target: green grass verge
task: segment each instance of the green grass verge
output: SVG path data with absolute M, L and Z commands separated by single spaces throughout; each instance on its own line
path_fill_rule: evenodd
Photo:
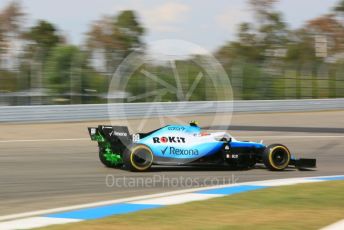
M 264 229 L 318 229 L 344 218 L 344 181 L 332 181 L 330 182 L 324 182 L 277 187 L 254 191 L 203 201 L 191 202 L 186 204 L 167 206 L 162 208 L 142 211 L 130 214 L 114 216 L 102 219 L 64 225 L 57 225 L 45 228 L 50 230 L 55 229 L 76 229 L 80 230 L 99 229 L 131 229 L 135 230 L 140 229 L 179 229 Z

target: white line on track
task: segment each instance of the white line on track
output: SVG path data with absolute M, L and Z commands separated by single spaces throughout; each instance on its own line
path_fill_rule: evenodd
M 43 142 L 60 141 L 83 141 L 90 140 L 90 138 L 73 138 L 69 139 L 34 139 L 28 140 L 30 139 L 26 140 L 0 140 L 0 143 L 8 143 L 25 142 Z
M 14 229 L 18 230 L 19 229 L 28 229 L 42 227 L 50 225 L 62 224 L 78 222 L 83 221 L 78 219 L 63 218 L 59 218 L 39 217 L 29 217 L 31 218 L 20 219 L 18 220 L 14 220 L 3 223 L 0 222 L 0 226 L 2 230 L 7 230 Z
M 287 136 L 283 135 L 265 136 L 256 135 L 254 136 L 235 136 L 238 138 L 344 138 L 344 136 L 335 135 L 329 136 L 315 136 L 309 135 Z M 62 141 L 90 141 L 90 138 L 71 138 L 69 139 L 37 139 L 17 140 L 0 140 L 0 143 L 8 143 L 27 142 L 43 142 Z
M 224 194 L 204 194 L 190 193 L 186 193 L 184 194 L 174 195 L 166 197 L 155 198 L 142 200 L 140 201 L 129 202 L 129 203 L 133 204 L 160 205 L 171 205 L 180 204 L 193 201 L 207 200 L 207 199 L 225 196 Z
M 294 135 L 290 136 L 280 135 L 276 134 L 278 135 L 268 135 L 260 136 L 262 135 L 248 136 L 236 136 L 234 137 L 241 138 L 274 138 L 344 138 L 344 136 L 340 135 L 325 135 L 321 136 L 309 135 Z
M 343 230 L 344 228 L 344 219 L 342 220 L 341 220 L 335 223 L 325 227 L 319 230 Z

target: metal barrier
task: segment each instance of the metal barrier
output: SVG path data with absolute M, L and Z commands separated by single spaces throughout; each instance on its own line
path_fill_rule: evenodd
M 155 117 L 162 115 L 167 116 L 174 116 L 193 115 L 217 113 L 235 112 L 278 112 L 301 111 L 333 110 L 344 109 L 344 98 L 342 99 L 320 99 L 298 100 L 263 100 L 241 101 L 241 100 L 230 102 L 226 101 L 204 102 L 168 102 L 146 103 L 129 103 L 107 104 L 60 105 L 44 106 L 6 106 L 0 107 L 0 122 L 41 122 L 64 121 L 105 120 L 111 118 L 123 119 L 124 118 Z

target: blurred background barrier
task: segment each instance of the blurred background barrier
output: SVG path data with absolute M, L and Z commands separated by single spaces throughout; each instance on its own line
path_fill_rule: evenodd
M 151 42 L 147 37 L 152 31 L 143 20 L 141 11 L 131 9 L 115 12 L 88 23 L 86 30 L 77 44 L 69 41 L 63 26 L 47 20 L 38 20 L 28 26 L 25 22 L 30 13 L 20 1 L 9 1 L 0 5 L 0 106 L 35 105 L 95 104 L 126 102 L 179 101 L 175 94 L 168 93 L 157 100 L 153 97 L 137 97 L 137 95 L 149 95 L 154 91 L 161 90 L 162 86 L 142 73 L 142 69 L 153 74 L 166 83 L 185 92 L 197 81 L 197 89 L 188 101 L 209 101 L 228 100 L 228 98 L 214 98 L 219 87 L 213 87 L 206 80 L 206 76 L 198 81 L 197 77 L 201 73 L 205 74 L 199 66 L 195 65 L 195 60 L 202 60 L 207 54 L 194 51 L 172 58 L 175 62 L 175 68 L 169 68 L 160 55 L 151 60 L 147 57 L 152 56 Z M 282 1 L 274 0 L 247 0 L 244 4 L 247 13 L 253 19 L 234 22 L 228 18 L 237 17 L 230 11 L 217 24 L 235 28 L 229 40 L 218 44 L 210 52 L 221 64 L 231 84 L 234 100 L 304 99 L 335 98 L 344 98 L 344 0 L 339 0 L 328 5 L 328 9 L 323 9 L 321 14 L 317 14 L 293 27 L 286 18 L 287 9 L 281 8 Z M 128 80 L 127 84 L 115 92 L 108 89 L 114 73 L 122 63 L 133 51 L 138 51 L 145 64 L 131 74 L 130 69 L 120 74 Z M 176 72 L 180 77 L 179 85 L 174 81 Z M 205 34 L 211 34 L 209 40 L 215 39 L 211 32 L 201 32 Z M 229 2 L 230 6 L 225 8 L 231 9 L 237 5 Z M 218 34 L 227 34 L 225 29 Z M 197 28 L 195 24 L 192 28 L 197 32 Z M 310 9 L 317 5 L 309 4 Z M 191 41 L 198 41 L 196 37 Z M 215 13 L 216 18 L 221 18 Z
M 80 105 L 62 105 L 40 106 L 6 106 L 0 107 L 0 122 L 44 122 L 67 121 L 105 120 L 110 118 L 115 119 L 135 118 L 149 116 L 149 117 L 168 116 L 198 115 L 214 113 L 225 113 L 233 111 L 236 112 L 278 112 L 301 111 L 331 110 L 344 109 L 344 99 L 320 99 L 310 100 L 266 100 L 238 101 L 231 102 L 227 101 L 201 102 L 179 102 L 135 103 L 102 104 Z

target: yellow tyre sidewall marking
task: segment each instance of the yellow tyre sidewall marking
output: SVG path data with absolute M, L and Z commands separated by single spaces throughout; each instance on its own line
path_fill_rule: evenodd
M 282 146 L 276 146 L 270 150 L 269 155 L 269 160 L 271 165 L 276 169 L 282 169 L 288 166 L 288 163 L 289 165 L 291 155 L 289 151 L 286 147 Z M 284 165 L 280 166 L 276 166 L 273 161 L 272 157 L 273 153 L 276 149 L 280 149 L 279 148 L 283 149 L 287 152 L 288 158 L 288 159 Z
M 146 146 L 142 145 L 141 145 L 134 147 L 130 152 L 130 160 L 132 165 L 138 170 L 142 170 L 142 171 L 147 169 L 152 165 L 153 161 L 153 154 L 151 150 Z M 151 154 L 152 160 L 148 166 L 144 167 L 140 167 L 136 165 L 133 159 L 133 155 L 135 154 L 133 154 L 137 149 L 141 148 L 148 150 L 149 153 Z

